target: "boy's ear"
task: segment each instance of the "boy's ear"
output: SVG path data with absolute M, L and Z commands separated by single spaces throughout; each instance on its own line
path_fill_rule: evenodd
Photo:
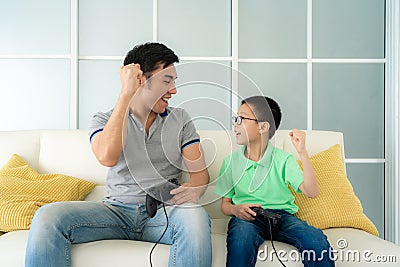
M 259 122 L 259 126 L 260 132 L 261 134 L 268 133 L 269 133 L 270 126 L 269 122 Z

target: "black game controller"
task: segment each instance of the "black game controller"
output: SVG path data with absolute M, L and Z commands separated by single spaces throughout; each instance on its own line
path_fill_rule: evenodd
M 259 207 L 251 207 L 252 210 L 256 213 L 256 217 L 260 218 L 264 223 L 268 223 L 275 231 L 278 230 L 279 230 L 281 223 L 281 215 L 275 213 Z
M 146 198 L 146 207 L 147 213 L 150 218 L 154 217 L 157 212 L 157 209 L 159 204 L 164 203 L 171 199 L 174 196 L 170 194 L 170 191 L 174 189 L 179 187 L 179 183 L 178 183 L 177 179 L 170 179 L 170 180 L 163 182 L 162 183 L 150 188 L 147 193 Z

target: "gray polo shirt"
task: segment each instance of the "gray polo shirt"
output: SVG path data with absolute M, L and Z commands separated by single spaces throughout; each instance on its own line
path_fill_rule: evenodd
M 135 203 L 145 203 L 146 189 L 162 182 L 173 178 L 180 180 L 182 169 L 182 150 L 187 146 L 200 141 L 199 136 L 194 125 L 186 111 L 180 108 L 172 108 L 168 107 L 164 113 L 157 115 L 147 134 L 141 122 L 130 112 L 128 120 L 126 143 L 117 164 L 109 169 L 107 176 L 107 189 L 108 195 L 104 200 L 108 202 Z M 89 131 L 91 141 L 93 136 L 103 130 L 113 111 L 113 110 L 106 113 L 99 112 L 93 116 Z

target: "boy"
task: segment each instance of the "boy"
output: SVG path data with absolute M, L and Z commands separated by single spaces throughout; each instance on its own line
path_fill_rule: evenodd
M 294 198 L 289 189 L 288 184 L 297 192 L 301 192 L 312 198 L 318 197 L 319 189 L 315 172 L 311 164 L 305 145 L 305 132 L 295 129 L 290 132 L 290 136 L 303 164 L 304 176 L 293 155 L 276 148 L 269 141 L 279 126 L 281 119 L 281 113 L 279 105 L 272 99 L 264 96 L 254 96 L 243 100 L 239 109 L 238 116 L 233 118 L 235 136 L 238 144 L 242 145 L 242 149 L 226 157 L 222 164 L 218 181 L 214 192 L 222 197 L 221 211 L 226 215 L 232 216 L 228 225 L 227 248 L 227 266 L 255 266 L 259 247 L 267 239 L 271 239 L 270 230 L 267 223 L 262 221 L 251 208 L 256 207 L 266 209 L 280 215 L 282 224 L 279 229 L 272 232 L 272 239 L 290 244 L 296 247 L 301 254 L 304 250 L 315 252 L 303 255 L 312 255 L 302 259 L 304 266 L 334 266 L 334 262 L 329 258 L 330 245 L 322 231 L 293 216 L 299 209 L 294 203 Z

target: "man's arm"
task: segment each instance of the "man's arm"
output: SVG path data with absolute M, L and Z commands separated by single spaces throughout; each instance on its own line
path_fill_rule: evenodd
M 118 161 L 123 149 L 124 141 L 124 136 L 126 136 L 126 124 L 130 101 L 138 88 L 140 87 L 141 83 L 142 72 L 138 64 L 130 64 L 120 68 L 120 76 L 122 84 L 121 92 L 113 111 L 108 121 L 102 131 L 93 136 L 91 146 L 96 157 L 102 165 L 110 167 L 114 166 Z
M 205 191 L 210 178 L 203 155 L 203 152 L 200 144 L 198 143 L 189 145 L 182 150 L 182 155 L 186 166 L 190 176 L 190 181 L 187 183 L 185 183 L 180 187 L 171 191 L 174 196 L 172 201 L 177 204 L 187 203 L 185 202 L 197 203 L 200 197 Z
M 203 151 L 201 147 L 200 143 L 195 143 L 184 148 L 182 152 L 183 159 L 189 173 L 190 177 L 189 185 L 194 187 L 199 186 L 207 185 L 209 182 L 209 175 L 203 155 Z

